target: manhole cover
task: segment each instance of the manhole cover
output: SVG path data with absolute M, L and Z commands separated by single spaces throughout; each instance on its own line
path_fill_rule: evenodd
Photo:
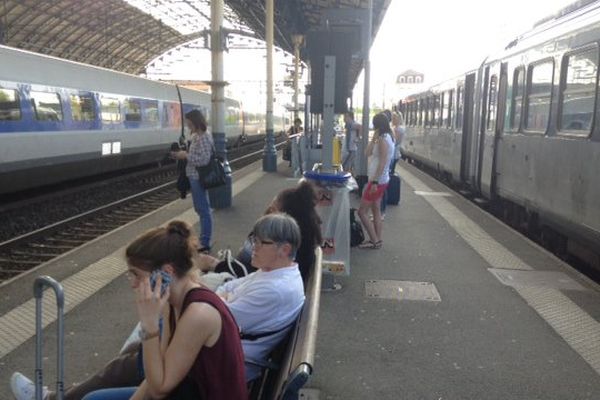
M 499 281 L 505 285 L 515 287 L 543 287 L 567 290 L 585 290 L 585 288 L 565 274 L 557 271 L 530 271 L 516 270 L 498 269 L 490 268 L 489 270 Z
M 433 301 L 438 302 L 442 300 L 434 284 L 429 282 L 398 281 L 394 280 L 369 280 L 365 282 L 365 297 L 400 300 L 410 300 Z

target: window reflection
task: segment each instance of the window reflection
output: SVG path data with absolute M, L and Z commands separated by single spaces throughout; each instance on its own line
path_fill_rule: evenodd
M 594 48 L 566 57 L 565 64 L 567 68 L 562 87 L 561 100 L 561 106 L 560 130 L 587 135 L 591 130 L 594 109 L 597 74 L 597 67 L 599 54 L 598 50 L 595 46 Z
M 0 121 L 12 121 L 21 119 L 21 111 L 20 107 L 19 98 L 17 91 L 12 89 L 0 89 Z

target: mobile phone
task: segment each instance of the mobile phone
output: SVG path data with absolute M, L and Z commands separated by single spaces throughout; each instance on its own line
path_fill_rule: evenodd
M 161 293 L 160 291 L 161 296 L 162 296 L 171 282 L 171 276 L 166 272 L 162 270 L 154 270 L 150 277 L 150 282 L 151 288 L 154 292 L 154 290 L 159 273 L 160 274 L 162 278 L 161 289 Z

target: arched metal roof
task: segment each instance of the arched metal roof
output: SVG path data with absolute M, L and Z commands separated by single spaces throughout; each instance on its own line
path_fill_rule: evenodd
M 142 73 L 149 62 L 170 49 L 199 37 L 203 29 L 209 29 L 210 0 L 0 0 L 0 44 L 135 74 Z M 328 9 L 352 8 L 356 9 L 368 7 L 368 0 L 275 0 L 275 44 L 286 51 L 293 51 L 291 36 L 295 34 L 304 34 L 321 26 L 321 15 Z M 226 26 L 255 33 L 257 37 L 264 38 L 265 0 L 225 0 L 226 6 L 225 14 Z M 376 33 L 391 0 L 373 0 L 373 38 Z M 362 66 L 362 60 L 352 67 L 351 79 L 355 81 Z

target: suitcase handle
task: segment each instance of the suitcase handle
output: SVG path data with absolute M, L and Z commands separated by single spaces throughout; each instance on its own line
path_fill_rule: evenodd
M 39 276 L 34 283 L 34 295 L 36 302 L 36 358 L 35 381 L 35 400 L 42 400 L 42 387 L 43 383 L 42 372 L 42 344 L 43 340 L 42 319 L 42 299 L 44 290 L 48 287 L 52 288 L 56 295 L 57 309 L 57 368 L 56 399 L 61 400 L 64 398 L 64 353 L 63 349 L 64 341 L 64 290 L 61 284 L 49 276 Z

